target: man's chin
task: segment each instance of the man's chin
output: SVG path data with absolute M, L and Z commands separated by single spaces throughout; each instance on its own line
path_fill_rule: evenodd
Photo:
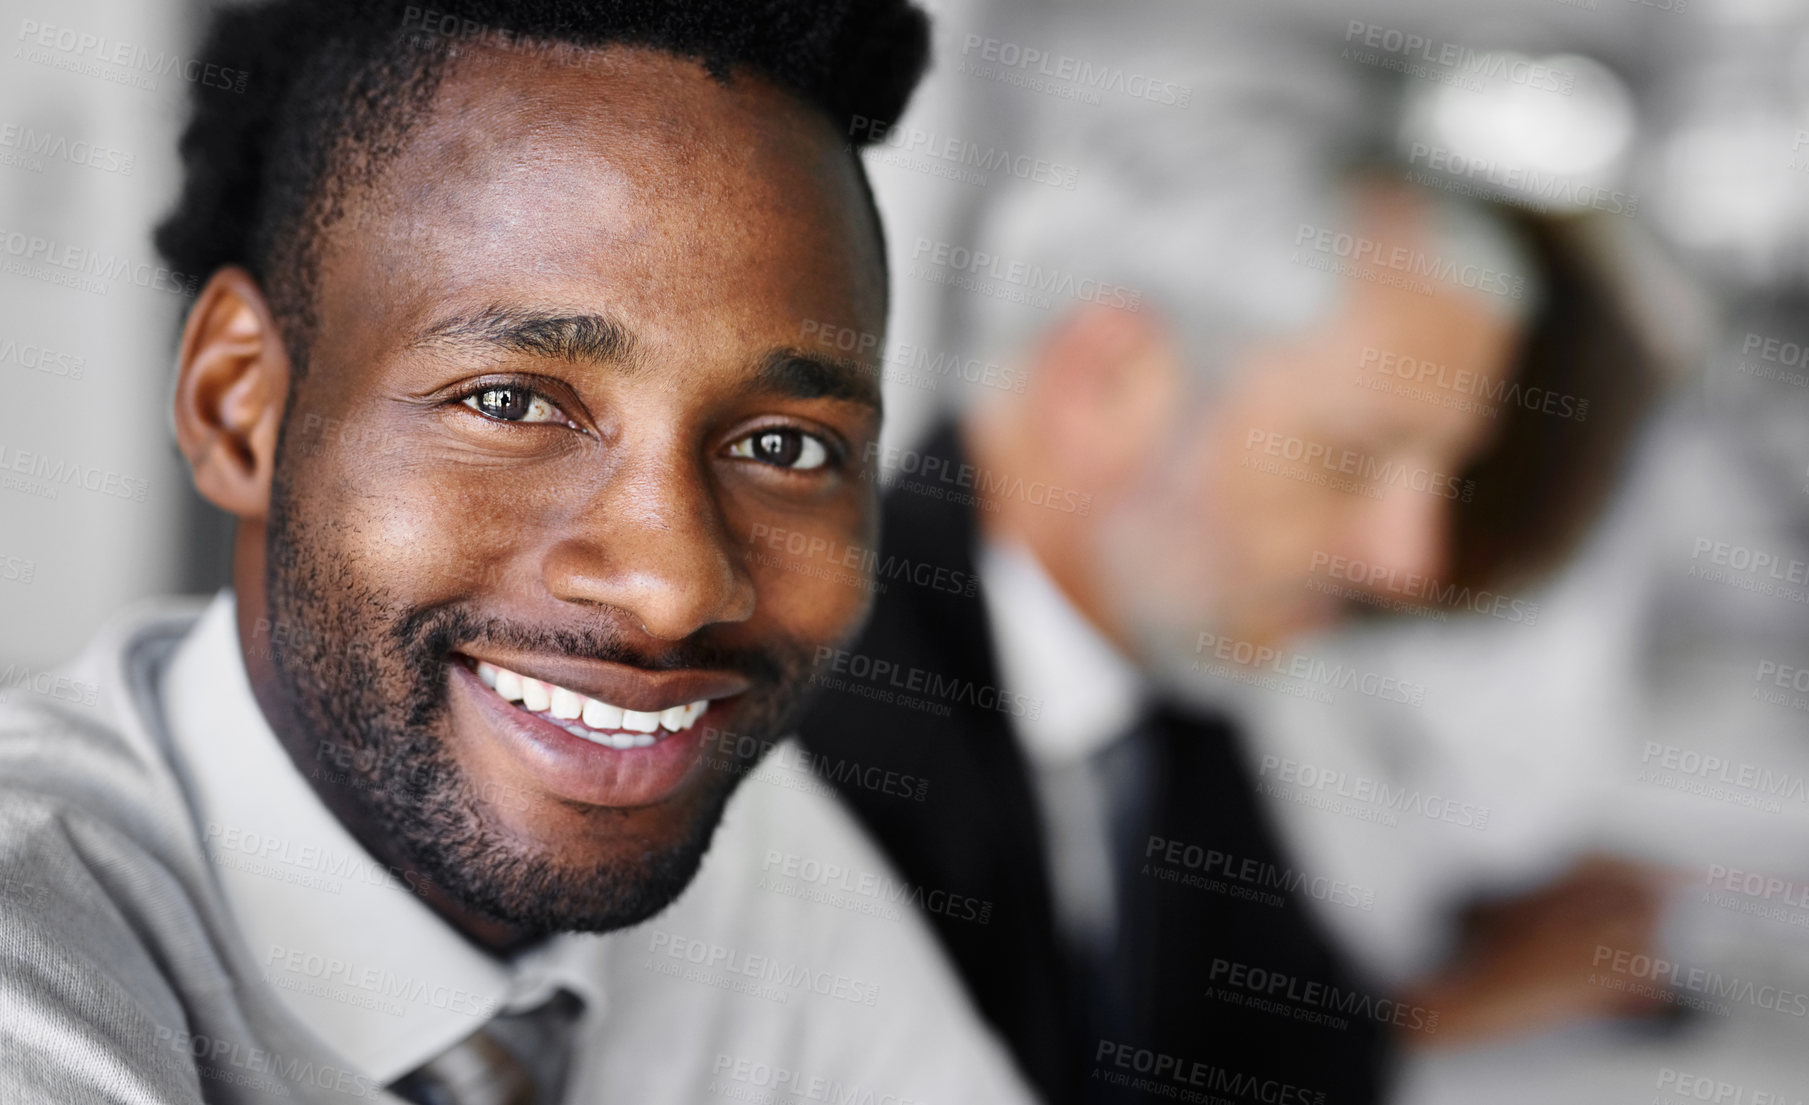
M 698 873 L 721 815 L 722 795 L 700 801 L 678 825 L 635 826 L 632 816 L 590 818 L 589 833 L 549 837 L 509 830 L 480 812 L 457 839 L 411 842 L 425 878 L 467 912 L 524 935 L 541 936 L 567 931 L 604 932 L 637 924 L 662 911 L 683 892 Z

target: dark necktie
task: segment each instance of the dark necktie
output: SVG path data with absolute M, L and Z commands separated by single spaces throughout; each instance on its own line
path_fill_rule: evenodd
M 1103 1038 L 1127 1039 L 1136 1021 L 1136 979 L 1131 975 L 1125 955 L 1136 859 L 1140 852 L 1138 835 L 1147 824 L 1160 743 L 1163 738 L 1162 719 L 1156 711 L 1146 709 L 1125 734 L 1095 754 L 1089 765 L 1098 780 L 1111 865 L 1114 926 L 1107 943 L 1081 952 L 1082 984 L 1091 1012 L 1091 1030 Z
M 569 991 L 560 990 L 545 1002 L 529 1010 L 495 1017 L 479 1030 L 391 1085 L 389 1091 L 417 1105 L 560 1105 L 570 1064 L 575 1028 L 584 1003 Z

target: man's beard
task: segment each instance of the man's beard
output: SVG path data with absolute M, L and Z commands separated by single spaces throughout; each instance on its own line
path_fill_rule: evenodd
M 670 904 L 696 875 L 729 796 L 800 710 L 808 681 L 809 647 L 786 639 L 761 650 L 724 650 L 689 641 L 654 658 L 628 651 L 614 635 L 598 628 L 546 630 L 473 614 L 455 602 L 410 608 L 359 582 L 356 565 L 304 519 L 283 484 L 279 467 L 269 515 L 266 584 L 270 623 L 283 629 L 287 640 L 270 657 L 290 713 L 313 760 L 311 779 L 343 769 L 337 790 L 412 886 L 423 876 L 467 909 L 511 927 L 528 939 L 560 931 L 607 931 L 644 921 Z M 653 668 L 734 669 L 752 679 L 752 689 L 741 695 L 736 731 L 766 739 L 722 743 L 752 751 L 714 755 L 704 789 L 678 839 L 649 845 L 622 862 L 563 865 L 499 823 L 491 807 L 500 796 L 474 784 L 449 749 L 447 666 L 455 648 L 476 644 L 580 656 Z M 609 832 L 611 812 L 567 803 L 600 832 Z

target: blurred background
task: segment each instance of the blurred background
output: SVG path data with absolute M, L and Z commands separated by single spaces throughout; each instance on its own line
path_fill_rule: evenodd
M 1372 976 L 1403 988 L 1437 970 L 1493 901 L 1523 904 L 1494 916 L 1515 958 L 1585 954 L 1586 986 L 1649 984 L 1674 995 L 1655 1016 L 1574 1016 L 1557 996 L 1499 1032 L 1411 1048 L 1395 1097 L 1403 1103 L 1762 1101 L 1809 1097 L 1809 697 L 1809 4 L 1785 0 L 1372 0 L 1356 3 L 932 0 L 936 61 L 912 108 L 866 156 L 891 243 L 893 307 L 885 374 L 889 443 L 907 446 L 963 395 L 954 363 L 993 355 L 973 346 L 999 301 L 924 274 L 923 256 L 969 243 L 993 206 L 1031 187 L 1084 195 L 1116 150 L 1066 152 L 1124 87 L 1090 87 L 1059 59 L 1155 78 L 1187 95 L 1133 106 L 1247 134 L 1226 140 L 1227 158 L 1261 148 L 1228 211 L 1308 224 L 1280 173 L 1309 172 L 1316 152 L 1362 144 L 1417 187 L 1549 217 L 1590 248 L 1662 368 L 1662 387 L 1576 556 L 1513 597 L 1538 609 L 1536 619 L 1478 616 L 1367 618 L 1299 646 L 1424 688 L 1413 710 L 1367 696 L 1233 692 L 1260 773 L 1299 865 L 1374 891 L 1365 908 L 1325 904 L 1323 920 Z M 157 593 L 210 591 L 224 582 L 229 527 L 194 497 L 173 444 L 168 413 L 175 339 L 194 281 L 160 267 L 148 230 L 175 195 L 175 145 L 189 85 L 180 77 L 205 6 L 171 0 L 4 0 L 0 11 L 0 695 L 69 656 L 121 605 Z M 1589 905 L 1627 871 L 1655 913 L 1644 964 L 1595 961 L 1595 916 L 1648 908 Z M 1486 811 L 1464 825 L 1414 809 L 1355 815 L 1325 778 L 1379 782 Z M 1240 280 L 1199 243 L 1201 286 Z M 1280 99 L 1306 106 L 1286 114 L 1257 109 Z M 1564 892 L 1580 869 L 1589 892 Z

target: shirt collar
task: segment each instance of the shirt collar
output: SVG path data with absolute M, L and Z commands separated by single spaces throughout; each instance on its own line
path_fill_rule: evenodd
M 361 846 L 317 796 L 305 773 L 340 771 L 329 756 L 298 768 L 269 727 L 251 691 L 241 655 L 233 594 L 225 590 L 214 599 L 171 661 L 164 682 L 165 718 L 172 746 L 190 780 L 206 853 L 243 939 L 284 1006 L 327 1044 L 381 1083 L 393 1081 L 472 1033 L 497 1012 L 528 1007 L 564 985 L 586 1001 L 586 1017 L 600 1015 L 602 936 L 563 934 L 508 963 L 473 946 L 411 891 L 404 875 L 386 869 Z
M 1019 543 L 982 541 L 976 566 L 993 634 L 998 669 L 1004 688 L 1039 705 L 1039 709 L 1012 716 L 1019 737 L 1033 763 L 1042 768 L 1060 767 L 1088 757 L 1128 732 L 1142 708 L 1147 693 L 1140 672 L 1094 628 L 1051 579 L 1033 554 Z

